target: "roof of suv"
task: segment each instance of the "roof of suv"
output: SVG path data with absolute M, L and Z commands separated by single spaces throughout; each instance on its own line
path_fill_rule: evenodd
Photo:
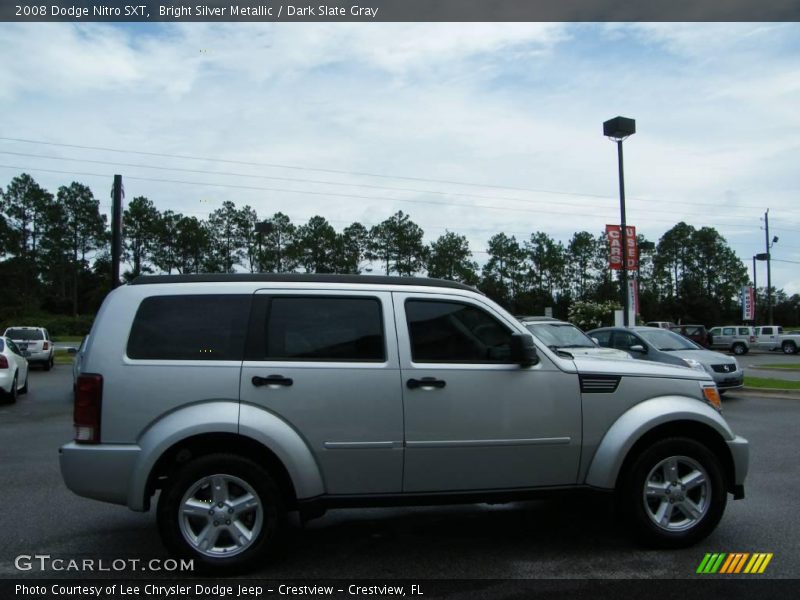
M 201 274 L 140 276 L 133 280 L 129 285 L 186 283 L 233 282 L 326 283 L 379 285 L 394 285 L 439 287 L 466 290 L 477 292 L 475 288 L 458 282 L 440 279 L 419 277 L 363 275 L 321 274 L 291 273 L 237 273 L 233 274 Z

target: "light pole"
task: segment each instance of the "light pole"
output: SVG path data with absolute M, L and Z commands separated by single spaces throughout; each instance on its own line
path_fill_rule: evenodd
M 773 325 L 773 309 L 772 300 L 771 277 L 771 259 L 770 250 L 773 245 L 778 242 L 778 236 L 773 237 L 770 243 L 769 228 L 769 221 L 768 217 L 769 209 L 767 209 L 764 216 L 765 228 L 765 241 L 766 253 L 764 253 L 767 264 L 767 298 L 768 320 L 768 325 Z
M 634 119 L 618 116 L 603 123 L 604 135 L 616 143 L 618 152 L 618 165 L 620 200 L 621 225 L 620 229 L 622 241 L 622 266 L 620 274 L 623 304 L 623 322 L 625 327 L 629 327 L 629 312 L 628 267 L 628 248 L 626 218 L 625 197 L 622 142 L 636 132 Z

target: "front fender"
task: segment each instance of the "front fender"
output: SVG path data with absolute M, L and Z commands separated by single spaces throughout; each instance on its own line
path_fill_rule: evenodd
M 623 463 L 630 450 L 643 435 L 660 425 L 677 421 L 693 421 L 712 428 L 727 442 L 734 440 L 735 436 L 727 423 L 717 411 L 703 402 L 696 399 L 679 396 L 665 396 L 647 400 L 632 407 L 620 416 L 608 430 L 599 445 L 592 459 L 585 481 L 587 485 L 598 488 L 613 489 Z

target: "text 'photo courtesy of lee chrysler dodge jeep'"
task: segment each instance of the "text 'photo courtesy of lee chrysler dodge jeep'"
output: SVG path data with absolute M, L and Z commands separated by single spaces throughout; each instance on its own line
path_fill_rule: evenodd
M 475 289 L 449 281 L 406 277 L 236 274 L 142 277 L 109 293 L 98 314 L 84 351 L 75 398 L 75 440 L 60 449 L 61 472 L 68 487 L 77 494 L 146 511 L 158 490 L 157 519 L 164 544 L 174 553 L 196 559 L 194 564 L 218 572 L 241 571 L 273 556 L 286 538 L 288 512 L 297 511 L 303 519 L 320 516 L 327 508 L 518 500 L 548 492 L 595 490 L 615 493 L 622 514 L 638 540 L 656 547 L 682 547 L 704 539 L 720 522 L 729 494 L 742 499 L 748 464 L 748 441 L 735 435 L 721 414 L 719 393 L 710 375 L 701 370 L 632 360 L 613 360 L 555 352 L 529 334 L 521 322 Z

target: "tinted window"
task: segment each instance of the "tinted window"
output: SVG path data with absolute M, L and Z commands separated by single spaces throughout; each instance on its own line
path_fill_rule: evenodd
M 667 351 L 684 350 L 689 349 L 693 350 L 699 347 L 689 340 L 672 332 L 664 330 L 660 331 L 649 330 L 639 332 L 640 336 L 661 351 Z
M 735 328 L 731 328 L 724 328 L 723 331 L 723 335 L 734 335 L 735 333 Z
M 377 298 L 312 296 L 308 297 L 281 296 L 271 298 L 268 302 L 265 329 L 265 342 L 247 357 L 254 360 L 372 361 L 383 362 L 386 357 L 381 304 Z
M 627 332 L 615 331 L 613 338 L 613 346 L 614 348 L 627 351 L 633 346 L 639 345 L 643 345 L 641 340 L 631 333 Z M 664 333 L 669 333 L 673 336 L 670 332 L 664 331 Z
M 610 331 L 598 331 L 593 333 L 589 333 L 590 337 L 594 338 L 598 341 L 599 345 L 606 347 L 610 347 L 610 343 L 611 333 Z
M 0 351 L 1 353 L 4 349 L 5 345 L 4 346 L 4 342 L 1 338 L 0 340 Z
M 37 329 L 30 329 L 10 328 L 5 333 L 5 337 L 18 340 L 28 341 L 41 340 L 45 339 L 41 330 Z
M 512 332 L 483 310 L 473 306 L 454 302 L 409 300 L 405 306 L 411 344 L 412 360 L 416 362 L 430 362 L 505 363 L 510 362 L 510 341 Z
M 245 335 L 251 299 L 251 295 L 182 295 L 178 296 L 157 296 L 144 299 L 136 314 L 128 342 L 127 357 L 139 359 L 194 360 L 242 360 Z
M 750 335 L 750 331 L 749 328 L 743 327 L 745 328 L 739 328 L 739 335 L 743 335 L 747 336 Z

